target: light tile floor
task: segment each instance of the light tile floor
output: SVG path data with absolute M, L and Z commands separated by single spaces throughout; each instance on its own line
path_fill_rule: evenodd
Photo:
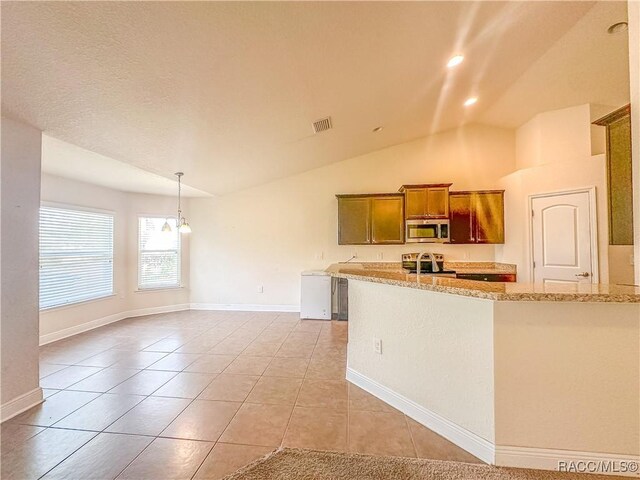
M 347 324 L 339 322 L 301 321 L 295 313 L 277 313 L 188 311 L 129 319 L 41 347 L 41 382 L 47 401 L 1 425 L 1 478 L 14 479 L 156 479 L 176 478 L 217 479 L 283 445 L 306 448 L 477 462 L 476 458 L 366 392 L 345 381 Z

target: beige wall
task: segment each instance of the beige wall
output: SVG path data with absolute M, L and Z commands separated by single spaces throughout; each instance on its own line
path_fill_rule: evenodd
M 574 107 L 541 113 L 517 129 L 516 134 L 516 162 L 518 170 L 581 159 L 591 156 L 591 142 L 590 105 L 581 105 Z
M 608 283 L 617 284 L 634 284 L 634 245 L 608 245 L 608 251 L 609 273 Z
M 592 155 L 592 149 L 599 149 L 600 141 L 592 142 L 592 133 L 599 133 L 591 128 L 592 113 L 590 104 L 539 114 L 516 131 L 516 160 L 519 170 L 502 178 L 500 184 L 505 190 L 505 244 L 497 247 L 496 261 L 517 264 L 519 281 L 531 281 L 529 240 L 530 230 L 529 195 L 553 192 L 596 186 L 596 206 L 598 222 L 598 244 L 600 283 L 608 283 L 608 237 L 606 183 L 606 160 L 604 154 Z
M 640 304 L 560 302 L 502 302 L 361 281 L 349 281 L 350 312 L 347 378 L 463 447 L 490 462 L 494 447 L 498 465 L 556 469 L 558 460 L 597 459 L 604 454 L 638 456 L 640 450 Z M 374 352 L 374 339 L 381 339 L 382 354 Z M 483 440 L 492 444 L 486 449 Z
M 633 455 L 640 455 L 640 325 L 640 304 L 537 302 L 495 302 L 495 371 L 496 445 Z
M 394 192 L 404 183 L 437 182 L 454 182 L 453 189 L 479 189 L 500 187 L 499 178 L 514 170 L 515 139 L 513 131 L 485 126 L 472 125 L 374 152 L 236 193 L 210 199 L 191 199 L 191 222 L 194 229 L 191 246 L 192 266 L 191 272 L 192 302 L 203 304 L 275 305 L 295 308 L 299 303 L 299 279 L 301 271 L 308 269 L 324 269 L 328 264 L 348 260 L 355 252 L 361 261 L 399 261 L 401 253 L 426 250 L 444 253 L 448 259 L 493 260 L 495 247 L 490 245 L 464 245 L 337 246 L 337 193 Z M 257 293 L 260 286 L 264 286 L 264 293 Z
M 77 206 L 114 211 L 114 296 L 78 304 L 45 310 L 40 313 L 40 336 L 48 335 L 44 340 L 50 339 L 54 335 L 64 334 L 66 329 L 79 329 L 84 324 L 125 312 L 140 313 L 135 310 L 176 305 L 184 305 L 189 303 L 189 236 L 182 235 L 182 278 L 183 288 L 141 292 L 137 291 L 137 215 L 152 215 L 175 216 L 176 201 L 173 197 L 127 193 L 46 174 L 42 176 L 42 201 L 71 206 Z M 188 209 L 188 202 L 184 202 L 184 208 Z
M 348 368 L 382 385 L 455 424 L 492 443 L 495 437 L 494 416 L 493 301 L 445 294 L 409 288 L 349 280 L 349 323 Z M 382 355 L 374 353 L 373 338 L 382 339 Z
M 38 216 L 40 191 L 41 132 L 32 127 L 2 116 L 1 135 L 1 258 L 1 297 L 0 301 L 1 315 L 1 355 L 1 391 L 0 402 L 3 406 L 3 416 L 5 416 L 5 404 L 39 388 L 38 319 Z M 34 397 L 42 397 L 39 392 Z

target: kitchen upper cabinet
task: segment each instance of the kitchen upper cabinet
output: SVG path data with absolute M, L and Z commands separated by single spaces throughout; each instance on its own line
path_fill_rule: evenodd
M 451 192 L 450 197 L 450 242 L 460 244 L 475 243 L 473 220 L 472 195 L 467 192 Z
M 357 196 L 345 196 L 343 197 L 338 197 L 338 244 L 342 245 L 365 244 L 371 243 L 371 203 L 370 198 Z
M 633 211 L 631 207 L 633 202 L 632 167 L 631 151 L 632 147 L 630 106 L 627 105 L 595 121 L 594 124 L 606 127 L 607 151 L 607 171 L 608 195 L 609 245 L 633 245 Z
M 487 244 L 499 244 L 504 243 L 504 191 L 478 191 L 474 192 L 450 192 L 450 239 L 451 243 L 460 244 L 478 243 Z
M 449 188 L 452 184 L 422 184 L 420 185 L 403 185 L 399 191 L 405 195 L 405 214 L 407 219 L 434 218 L 448 218 L 449 214 Z
M 404 244 L 404 199 L 402 195 L 395 195 L 393 196 L 371 197 L 371 239 L 373 244 Z
M 404 194 L 364 194 L 362 195 L 337 195 L 338 201 L 338 245 L 392 244 L 404 244 Z
M 486 192 L 477 192 L 475 195 L 475 215 L 476 237 L 476 243 L 499 244 L 504 243 L 504 191 L 488 191 Z
M 409 188 L 404 191 L 405 195 L 406 218 L 420 218 L 426 216 L 427 194 L 426 189 L 420 188 Z

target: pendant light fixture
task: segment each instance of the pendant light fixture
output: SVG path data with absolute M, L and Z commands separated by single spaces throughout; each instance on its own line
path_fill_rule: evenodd
M 178 200 L 177 223 L 179 232 L 184 233 L 191 233 L 191 228 L 186 220 L 182 215 L 181 206 L 181 177 L 185 174 L 182 172 L 176 172 L 175 174 L 178 179 Z M 164 225 L 168 225 L 167 221 Z M 165 228 L 163 225 L 163 232 Z

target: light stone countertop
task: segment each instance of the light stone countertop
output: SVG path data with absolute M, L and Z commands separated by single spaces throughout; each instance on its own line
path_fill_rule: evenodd
M 340 263 L 329 266 L 326 270 L 332 277 L 351 279 L 426 290 L 438 292 L 501 301 L 552 301 L 577 302 L 640 303 L 640 287 L 634 286 L 607 284 L 578 284 L 574 285 L 488 282 L 458 279 L 424 274 L 419 277 L 400 268 L 400 263 L 381 263 Z M 481 271 L 487 274 L 487 269 Z
M 450 262 L 444 261 L 444 268 L 448 270 L 454 270 L 458 273 L 473 274 L 516 274 L 517 270 L 516 265 L 491 262 L 457 262 L 459 261 Z

